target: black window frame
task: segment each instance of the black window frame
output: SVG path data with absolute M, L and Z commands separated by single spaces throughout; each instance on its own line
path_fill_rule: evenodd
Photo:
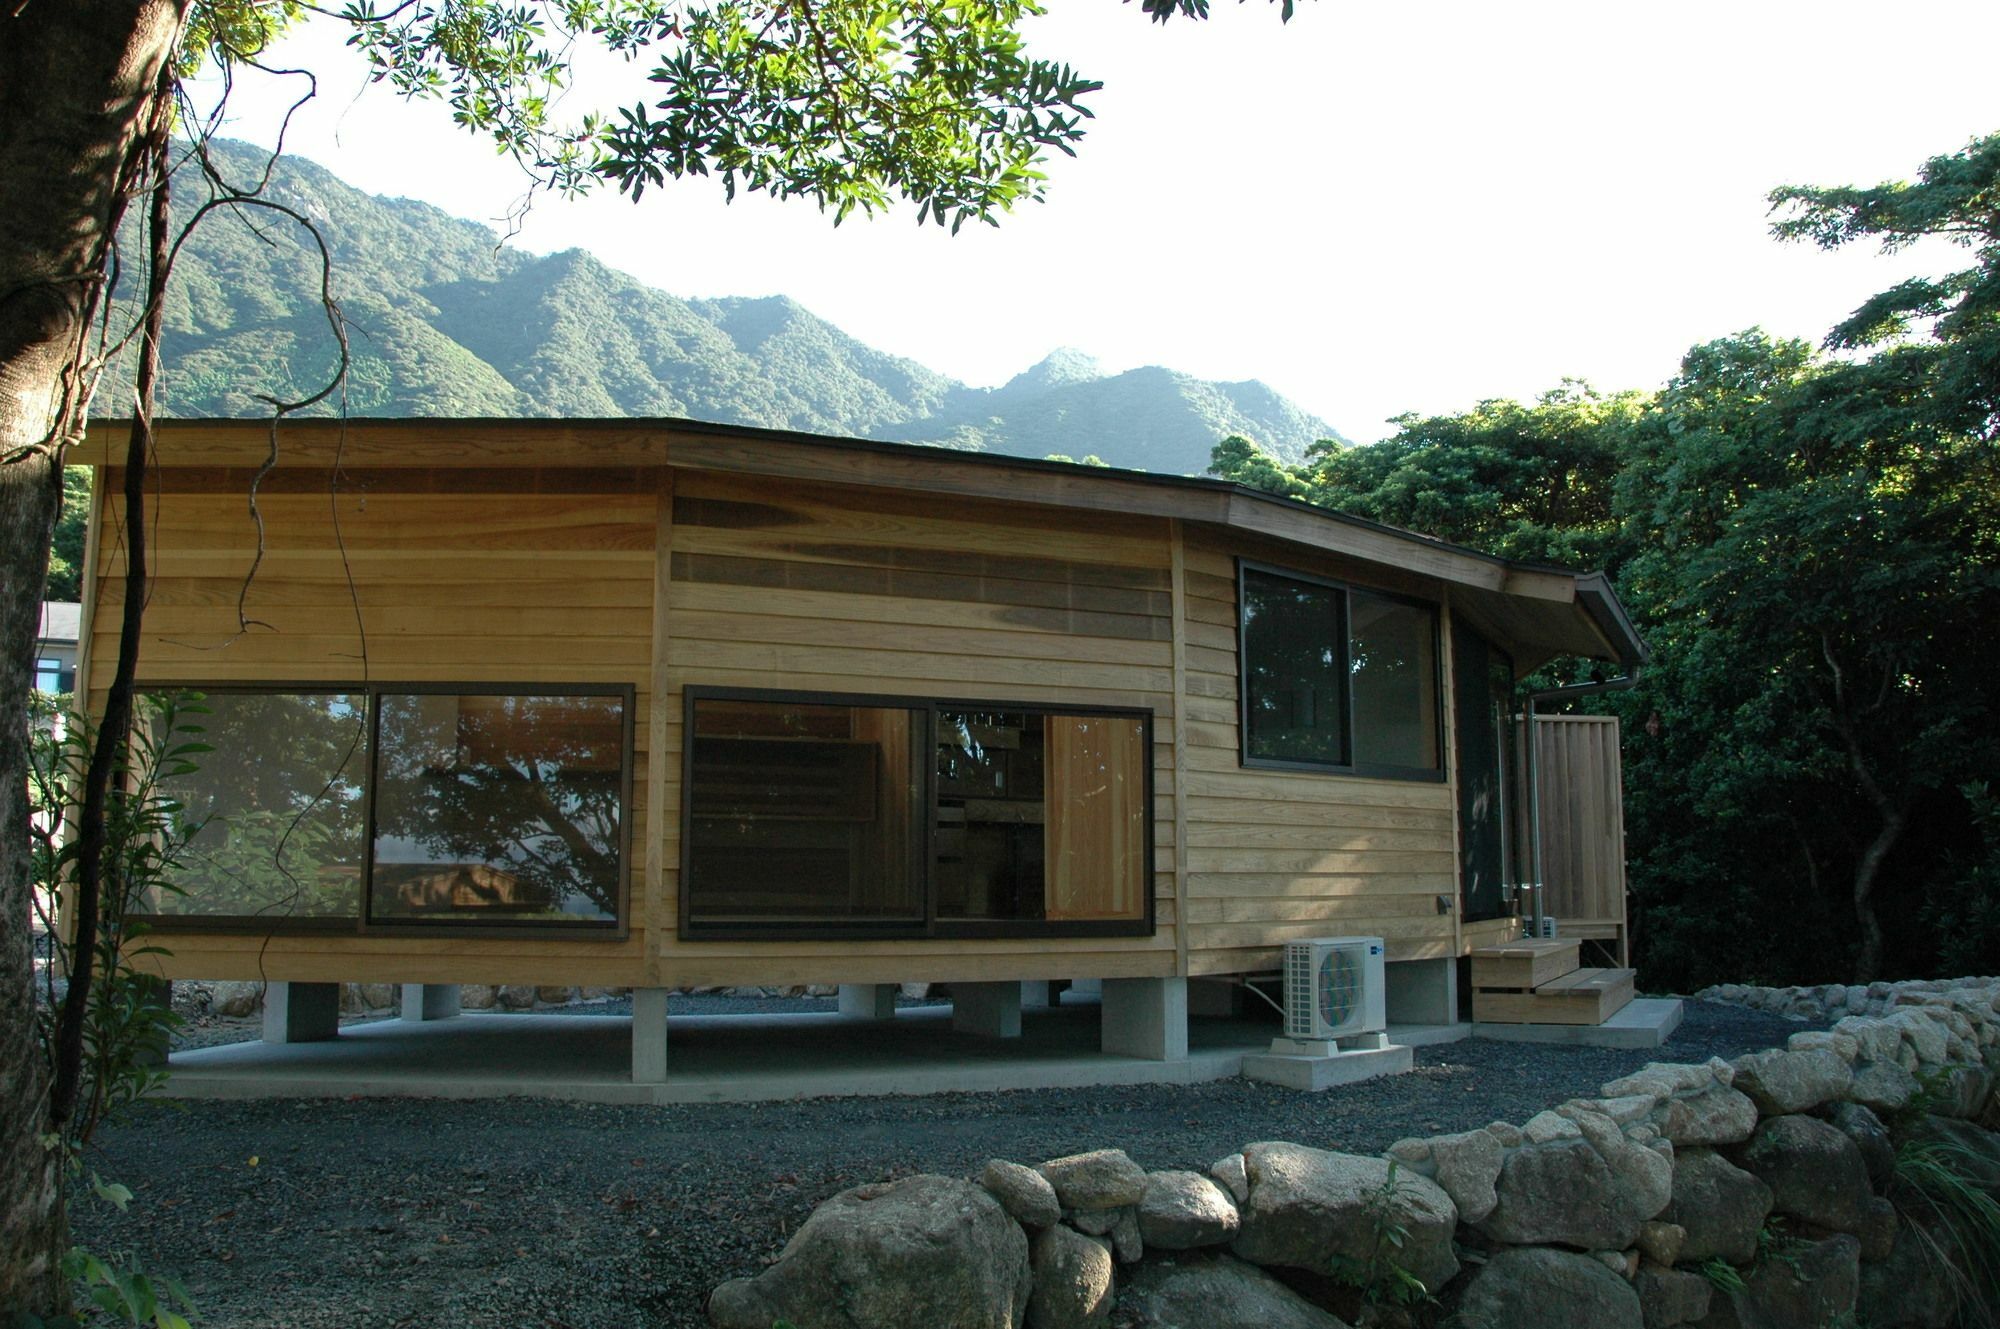
M 676 928 L 679 941 L 1049 939 L 1150 937 L 1157 935 L 1155 764 L 1155 712 L 1152 708 L 976 698 L 691 685 L 684 688 Z M 921 832 L 917 865 L 921 871 L 922 924 L 914 926 L 899 920 L 882 923 L 783 921 L 700 925 L 690 915 L 695 706 L 706 700 L 903 709 L 920 717 L 911 737 L 922 753 Z M 935 753 L 939 712 L 961 710 L 1133 718 L 1141 722 L 1144 757 L 1142 798 L 1145 815 L 1142 918 L 1132 920 L 940 920 L 937 911 L 937 781 Z
M 1449 756 L 1446 739 L 1442 626 L 1442 606 L 1434 601 L 1239 557 L 1236 561 L 1236 613 L 1238 754 L 1241 767 L 1426 783 L 1445 783 Z M 1295 582 L 1332 591 L 1338 596 L 1339 671 L 1343 725 L 1341 762 L 1327 762 L 1256 755 L 1250 749 L 1250 681 L 1246 582 L 1250 574 Z M 1422 609 L 1429 613 L 1432 643 L 1434 738 L 1439 759 L 1435 768 L 1352 761 L 1357 728 L 1352 669 L 1352 597 L 1358 594 Z
M 636 689 L 632 684 L 541 682 L 265 682 L 204 685 L 181 682 L 138 685 L 137 691 L 209 695 L 360 695 L 366 698 L 365 741 L 362 750 L 363 843 L 354 918 L 299 918 L 281 915 L 132 914 L 154 932 L 382 936 L 470 939 L 526 935 L 577 940 L 623 941 L 630 936 L 631 918 Z M 621 729 L 617 906 L 614 919 L 553 922 L 542 919 L 500 919 L 444 922 L 370 918 L 376 835 L 375 810 L 381 698 L 386 695 L 476 695 L 572 697 L 618 697 L 621 702 Z

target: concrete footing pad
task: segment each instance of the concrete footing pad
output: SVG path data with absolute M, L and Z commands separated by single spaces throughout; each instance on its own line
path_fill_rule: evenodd
M 1636 998 L 1603 1024 L 1595 1026 L 1547 1024 L 1543 1025 L 1477 1022 L 1471 1026 L 1473 1037 L 1505 1041 L 1545 1043 L 1614 1048 L 1653 1048 L 1661 1046 L 1676 1031 L 1683 1017 L 1683 1002 L 1676 998 Z
M 1381 1048 L 1343 1052 L 1326 1056 L 1287 1055 L 1270 1053 L 1245 1055 L 1241 1073 L 1248 1078 L 1306 1091 L 1318 1091 L 1332 1087 L 1409 1071 L 1413 1065 L 1413 1053 L 1410 1047 L 1393 1044 Z

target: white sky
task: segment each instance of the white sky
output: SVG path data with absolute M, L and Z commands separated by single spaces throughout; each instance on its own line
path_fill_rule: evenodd
M 1690 344 L 1753 326 L 1814 339 L 1865 297 L 1922 264 L 1860 252 L 1831 254 L 1769 240 L 1764 193 L 1780 183 L 1845 184 L 1909 177 L 1922 160 L 2000 128 L 1999 5 L 1979 3 L 1717 0 L 1393 4 L 1306 0 L 1288 27 L 1270 4 L 1218 1 L 1212 22 L 1150 25 L 1136 7 L 1103 0 L 1051 0 L 1055 11 L 1030 29 L 1035 49 L 1106 83 L 1078 160 L 1054 163 L 1050 201 L 955 236 L 899 216 L 832 224 L 809 204 L 748 197 L 726 207 L 713 180 L 671 185 L 635 204 L 609 190 L 583 201 L 538 200 L 516 244 L 539 253 L 577 247 L 678 296 L 787 294 L 862 340 L 978 385 L 998 384 L 1060 345 L 1084 349 L 1113 371 L 1153 362 L 1214 379 L 1263 379 L 1359 442 L 1383 436 L 1389 415 L 1456 411 L 1493 396 L 1530 397 L 1572 375 L 1609 389 L 1658 386 Z M 520 174 L 431 105 L 406 106 L 382 88 L 363 93 L 337 42 L 307 33 L 276 54 L 319 69 L 323 95 L 296 120 L 287 145 L 367 191 L 420 198 L 463 218 L 497 220 L 521 193 Z M 240 86 L 229 133 L 268 144 L 275 129 L 278 93 Z

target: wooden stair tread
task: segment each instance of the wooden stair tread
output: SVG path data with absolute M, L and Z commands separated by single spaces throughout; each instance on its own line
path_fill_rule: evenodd
M 1636 971 L 1628 968 L 1580 968 L 1535 988 L 1537 994 L 1562 994 L 1592 992 L 1611 989 L 1624 982 L 1631 982 L 1635 977 Z
M 1576 949 L 1578 944 L 1575 938 L 1556 938 L 1552 939 L 1529 939 L 1477 948 L 1469 952 L 1473 959 L 1531 959 L 1569 949 Z
M 1581 943 L 1575 939 L 1553 939 L 1536 939 L 1476 949 L 1471 952 L 1471 985 L 1476 989 L 1529 992 L 1579 968 Z

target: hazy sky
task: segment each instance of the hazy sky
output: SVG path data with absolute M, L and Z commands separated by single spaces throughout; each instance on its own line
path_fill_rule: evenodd
M 1135 7 L 1102 0 L 1060 0 L 1030 29 L 1035 49 L 1106 83 L 1078 159 L 1053 164 L 1050 201 L 956 236 L 895 216 L 833 225 L 810 205 L 744 198 L 726 207 L 713 180 L 672 185 L 635 204 L 611 191 L 580 201 L 539 198 L 514 244 L 539 252 L 579 247 L 679 296 L 787 294 L 864 341 L 976 384 L 998 384 L 1060 345 L 1081 348 L 1114 370 L 1155 362 L 1212 379 L 1262 378 L 1357 441 L 1381 437 L 1392 414 L 1460 410 L 1488 396 L 1532 396 L 1570 375 L 1610 388 L 1657 386 L 1691 343 L 1753 326 L 1815 339 L 1864 297 L 1935 257 L 1822 252 L 1770 241 L 1764 194 L 1778 183 L 1866 183 L 1909 176 L 1923 159 L 2000 128 L 1999 7 L 1991 3 L 1844 4 L 1841 0 L 1386 4 L 1305 0 L 1288 26 L 1270 5 L 1218 2 L 1212 22 L 1151 25 Z M 522 192 L 519 172 L 430 106 L 407 107 L 381 88 L 362 93 L 336 42 L 307 33 L 283 53 L 322 71 L 321 98 L 295 121 L 288 146 L 368 191 L 420 198 L 464 218 L 498 220 Z M 280 92 L 239 86 L 230 133 L 269 143 Z

